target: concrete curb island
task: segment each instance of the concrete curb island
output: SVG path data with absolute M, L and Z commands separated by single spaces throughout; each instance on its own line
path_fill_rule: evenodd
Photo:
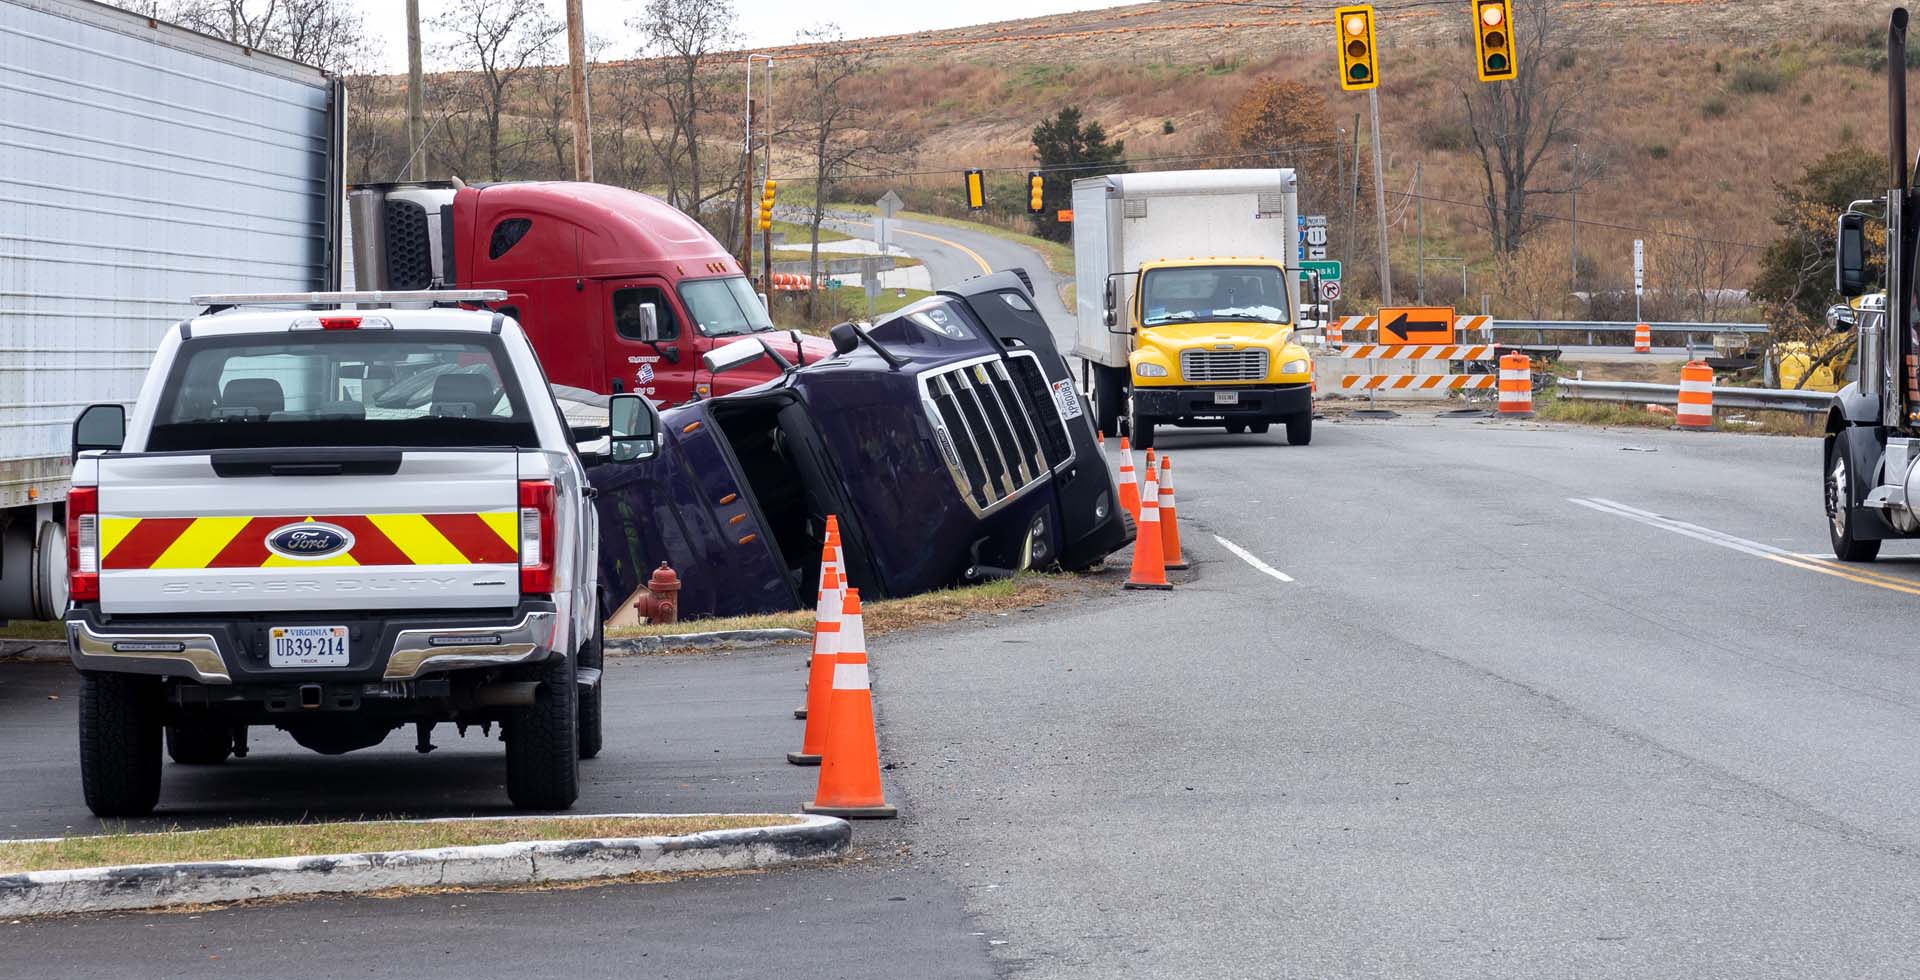
M 0 918 L 153 908 L 287 896 L 366 892 L 395 888 L 453 886 L 500 886 L 570 882 L 635 874 L 757 869 L 833 858 L 845 854 L 851 839 L 850 824 L 839 818 L 795 815 L 800 822 L 782 826 L 717 830 L 681 836 L 540 841 L 417 850 L 76 869 L 0 875 Z M 583 819 L 717 816 L 696 814 L 585 814 L 557 819 Z

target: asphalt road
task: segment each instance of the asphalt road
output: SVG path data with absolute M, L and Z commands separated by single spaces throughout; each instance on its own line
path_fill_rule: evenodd
M 1908 651 L 1920 581 L 1920 545 L 1891 545 L 1878 565 L 1842 568 L 1826 561 L 1813 440 L 1422 418 L 1386 422 L 1323 421 L 1311 446 L 1203 430 L 1163 432 L 1161 448 L 1175 458 L 1184 543 L 1196 564 L 1170 593 L 1107 593 L 1030 613 L 870 643 L 889 793 L 903 819 L 856 829 L 859 859 L 835 868 L 563 892 L 326 901 L 185 915 L 88 917 L 0 928 L 0 976 L 197 975 L 483 975 L 1195 977 L 1700 978 L 1912 977 L 1920 933 L 1920 669 Z M 589 808 L 694 809 L 793 805 L 808 776 L 781 766 L 802 659 L 791 651 L 620 663 L 609 677 L 624 721 L 606 758 L 590 766 Z M 58 677 L 57 671 L 9 671 L 0 692 L 1 765 L 0 823 L 21 833 L 84 827 L 71 769 L 71 707 L 13 679 Z M 290 812 L 301 783 L 356 759 L 284 758 L 266 741 L 259 757 L 167 787 L 169 814 L 210 820 L 175 789 L 215 790 L 241 816 Z M 403 742 L 368 759 L 397 767 L 384 787 L 371 766 L 309 785 L 364 793 L 350 808 L 402 807 L 413 782 L 442 793 L 424 813 L 497 807 L 498 788 L 434 782 Z M 470 742 L 424 761 L 484 768 L 496 755 Z

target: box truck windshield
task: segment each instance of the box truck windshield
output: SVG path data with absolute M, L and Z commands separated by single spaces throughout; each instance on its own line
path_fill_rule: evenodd
M 1281 270 L 1276 267 L 1211 266 L 1152 269 L 1144 274 L 1142 323 L 1147 326 L 1176 322 L 1225 321 L 1247 321 L 1283 324 L 1290 322 L 1289 297 Z

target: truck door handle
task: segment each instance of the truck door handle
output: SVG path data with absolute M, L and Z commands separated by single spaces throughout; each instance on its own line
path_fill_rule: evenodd
M 615 378 L 610 380 L 610 385 L 612 393 L 622 393 L 624 390 L 624 385 L 622 379 Z

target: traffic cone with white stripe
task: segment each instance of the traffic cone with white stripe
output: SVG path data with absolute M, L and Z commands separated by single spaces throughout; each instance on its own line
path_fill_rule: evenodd
M 1151 462 L 1147 469 L 1145 485 L 1140 503 L 1140 516 L 1135 540 L 1132 565 L 1129 577 L 1124 586 L 1127 589 L 1171 590 L 1165 575 L 1165 562 L 1159 511 L 1159 492 L 1155 470 Z
M 823 538 L 822 561 L 817 594 L 817 605 L 815 647 L 819 646 L 818 625 L 830 618 L 837 624 L 839 604 L 837 598 L 832 604 L 818 605 L 825 600 L 830 571 L 836 575 L 840 587 L 844 587 L 846 574 L 836 515 L 827 515 Z M 797 720 L 809 718 L 811 701 L 793 709 L 793 715 Z M 827 615 L 821 615 L 820 610 L 826 611 Z
M 1159 480 L 1158 485 L 1159 515 L 1162 532 L 1162 548 L 1166 570 L 1187 570 L 1190 566 L 1183 556 L 1178 527 L 1176 498 L 1171 480 L 1171 461 L 1169 456 L 1163 454 L 1160 458 Z
M 787 760 L 794 765 L 819 765 L 824 750 L 831 708 L 831 692 L 835 658 L 839 648 L 839 637 L 843 627 L 842 614 L 844 603 L 843 583 L 835 566 L 830 564 L 825 569 L 823 583 L 816 609 L 816 618 L 807 687 L 806 706 L 801 710 L 806 720 L 801 750 L 787 753 Z
M 832 699 L 824 756 L 814 799 L 802 805 L 805 812 L 855 818 L 889 818 L 897 816 L 897 808 L 886 803 L 882 789 L 867 656 L 858 589 L 845 590 L 838 653 L 830 682 Z
M 1138 523 L 1140 517 L 1140 509 L 1141 501 L 1129 438 L 1123 434 L 1120 438 L 1121 462 L 1117 479 L 1120 506 Z

